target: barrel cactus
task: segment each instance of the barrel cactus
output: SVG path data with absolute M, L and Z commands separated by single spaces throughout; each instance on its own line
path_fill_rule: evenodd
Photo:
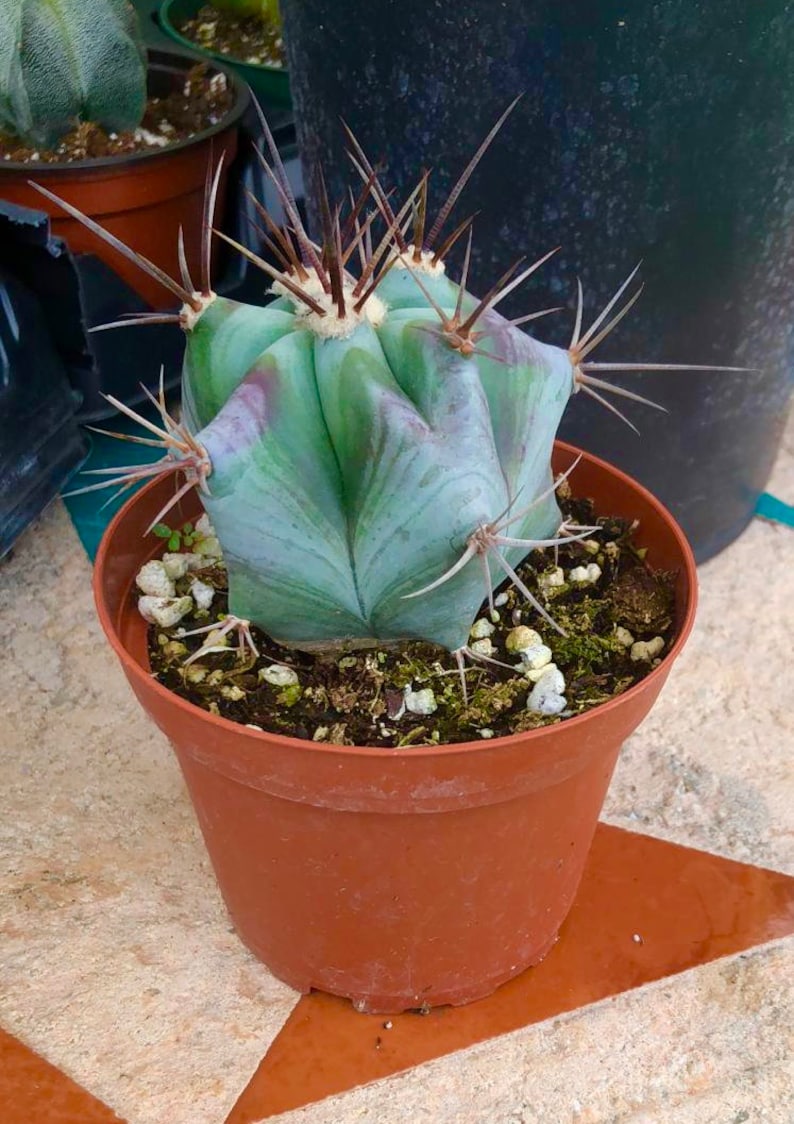
M 231 619 L 244 631 L 253 622 L 280 643 L 312 651 L 419 638 L 441 645 L 462 657 L 477 609 L 506 576 L 531 597 L 515 568 L 533 547 L 592 530 L 564 526 L 556 500 L 550 457 L 557 426 L 571 396 L 582 389 L 603 401 L 603 389 L 644 400 L 599 378 L 602 370 L 660 369 L 664 364 L 598 364 L 587 357 L 636 300 L 638 292 L 616 311 L 634 273 L 586 332 L 582 331 L 582 287 L 569 348 L 544 345 L 522 328 L 551 309 L 508 321 L 497 310 L 498 302 L 542 265 L 548 255 L 526 268 L 519 263 L 480 300 L 465 290 L 471 246 L 470 222 L 440 238 L 460 189 L 484 150 L 483 145 L 433 224 L 426 223 L 427 176 L 396 215 L 373 167 L 352 141 L 364 186 L 348 211 L 330 207 L 320 187 L 324 228 L 321 247 L 308 238 L 272 142 L 273 168 L 261 157 L 281 196 L 288 222 L 282 228 L 259 206 L 274 265 L 237 246 L 270 276 L 275 299 L 263 308 L 215 296 L 210 287 L 208 247 L 199 289 L 183 267 L 181 282 L 164 279 L 184 305 L 177 318 L 186 333 L 181 419 L 177 424 L 160 399 L 161 428 L 145 423 L 166 451 L 163 461 L 93 487 L 177 471 L 184 480 L 167 507 L 195 485 L 220 541 L 228 570 Z M 449 278 L 444 259 L 454 243 L 468 236 L 460 283 Z
M 146 99 L 146 54 L 135 8 L 126 0 L 0 0 L 0 130 L 34 146 L 51 146 L 66 132 L 84 120 L 118 132 L 138 126 L 143 116 Z

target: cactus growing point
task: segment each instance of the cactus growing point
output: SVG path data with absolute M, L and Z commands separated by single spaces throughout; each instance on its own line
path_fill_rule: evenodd
M 418 638 L 442 645 L 462 657 L 478 607 L 507 575 L 544 613 L 514 569 L 534 546 L 553 543 L 578 531 L 562 524 L 549 462 L 556 429 L 571 395 L 582 389 L 606 404 L 602 389 L 646 401 L 593 375 L 609 369 L 676 369 L 666 364 L 596 365 L 587 357 L 638 298 L 639 291 L 615 313 L 636 269 L 588 330 L 582 332 L 582 287 L 570 347 L 547 346 L 523 332 L 521 325 L 552 309 L 508 321 L 495 307 L 551 255 L 520 271 L 518 262 L 480 301 L 466 291 L 472 224 L 463 222 L 440 246 L 437 242 L 461 187 L 504 118 L 492 130 L 426 234 L 427 175 L 396 215 L 376 173 L 353 140 L 353 158 L 364 182 L 346 215 L 330 206 L 320 180 L 323 240 L 317 247 L 304 228 L 266 124 L 274 166 L 260 157 L 283 202 L 288 222 L 280 228 L 261 207 L 262 235 L 278 267 L 237 246 L 272 278 L 275 300 L 266 307 L 250 307 L 212 294 L 207 247 L 200 291 L 183 267 L 181 283 L 164 279 L 184 305 L 178 318 L 186 332 L 182 420 L 177 424 L 159 399 L 163 428 L 155 432 L 165 454 L 161 463 L 117 478 L 125 487 L 144 476 L 182 470 L 186 478 L 175 499 L 196 484 L 223 548 L 229 579 L 230 609 L 243 628 L 252 621 L 280 643 L 311 650 Z M 448 278 L 443 258 L 468 230 L 468 241 L 460 285 Z M 208 188 L 207 232 L 211 225 L 214 191 Z
M 62 135 L 83 121 L 118 131 L 134 128 L 142 120 L 146 99 L 146 53 L 135 9 L 127 0 L 0 0 L 0 130 L 34 145 L 51 146 Z

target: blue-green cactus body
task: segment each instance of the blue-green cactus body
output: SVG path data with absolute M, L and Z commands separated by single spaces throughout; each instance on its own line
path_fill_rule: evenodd
M 213 419 L 260 355 L 283 336 L 295 331 L 294 307 L 288 302 L 274 302 L 265 308 L 250 305 L 217 296 L 203 311 L 189 333 L 184 365 L 182 406 L 187 423 L 193 432 L 200 430 Z
M 484 572 L 477 557 L 435 589 L 415 598 L 408 597 L 442 576 L 461 557 L 473 532 L 510 511 L 520 512 L 551 486 L 550 454 L 555 432 L 573 388 L 573 370 L 567 352 L 537 342 L 493 312 L 482 315 L 477 330 L 488 331 L 488 350 L 503 360 L 461 355 L 438 334 L 439 319 L 409 272 L 394 268 L 379 291 L 390 306 L 380 323 L 362 322 L 343 338 L 321 338 L 286 298 L 262 310 L 224 304 L 208 308 L 189 337 L 183 382 L 188 422 L 213 463 L 205 506 L 220 538 L 229 572 L 231 612 L 254 622 L 278 640 L 298 647 L 422 637 L 453 650 L 465 645 L 472 621 L 486 593 Z M 511 536 L 535 540 L 554 536 L 561 519 L 553 494 L 549 494 L 508 529 Z M 446 277 L 421 278 L 425 290 L 451 314 L 459 290 Z M 503 555 L 515 565 L 528 551 L 512 546 Z
M 142 119 L 146 98 L 146 53 L 135 10 L 127 0 L 0 0 L 0 131 L 16 136 L 33 145 L 50 146 L 78 123 L 86 121 L 119 131 L 136 127 Z

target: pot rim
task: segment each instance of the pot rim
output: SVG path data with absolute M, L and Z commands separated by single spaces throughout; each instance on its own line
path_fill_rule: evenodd
M 103 578 L 114 532 L 141 496 L 159 485 L 157 479 L 141 487 L 116 514 L 104 532 L 95 560 L 92 584 L 97 611 L 103 630 L 128 676 L 133 676 L 180 711 L 193 718 L 199 717 L 226 735 L 237 733 L 249 739 L 284 748 L 295 748 L 332 756 L 382 757 L 409 756 L 413 759 L 469 753 L 486 748 L 490 751 L 513 745 L 518 741 L 525 745 L 552 737 L 562 728 L 575 730 L 584 726 L 596 716 L 620 707 L 653 684 L 656 679 L 665 679 L 671 665 L 685 645 L 694 624 L 698 595 L 696 563 L 688 540 L 668 509 L 636 480 L 604 460 L 561 440 L 555 440 L 554 450 L 577 456 L 626 483 L 654 509 L 657 515 L 673 534 L 681 554 L 683 575 L 686 582 L 686 599 L 683 617 L 675 641 L 656 668 L 625 692 L 581 714 L 552 725 L 491 739 L 423 746 L 395 747 L 348 746 L 317 742 L 267 731 L 260 731 L 211 713 L 180 697 L 153 678 L 127 651 L 104 604 Z
M 209 140 L 239 123 L 249 104 L 250 94 L 248 86 L 236 75 L 232 69 L 214 60 L 208 64 L 219 73 L 224 73 L 235 94 L 234 102 L 225 115 L 215 124 L 185 139 L 163 148 L 128 154 L 93 158 L 65 163 L 2 161 L 0 165 L 0 184 L 4 173 L 30 174 L 30 178 L 45 176 L 56 178 L 75 173 L 95 171 L 105 169 L 116 169 L 122 174 L 132 166 L 147 161 L 164 160 L 192 146 Z M 183 52 L 150 49 L 148 53 L 147 74 L 151 71 L 186 73 L 200 63 Z
M 176 0 L 162 0 L 158 10 L 158 14 L 161 25 L 168 35 L 174 37 L 178 43 L 193 52 L 197 52 L 207 58 L 230 64 L 255 72 L 283 78 L 288 81 L 289 72 L 286 66 L 278 67 L 271 64 L 259 63 L 250 63 L 232 56 L 228 56 L 205 48 L 186 37 L 176 28 L 171 19 L 171 10 Z M 201 0 L 196 0 L 196 8 L 201 7 Z

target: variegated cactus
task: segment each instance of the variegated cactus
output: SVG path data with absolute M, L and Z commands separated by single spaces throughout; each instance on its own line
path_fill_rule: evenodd
M 429 295 L 450 318 L 463 291 L 444 277 L 422 277 L 427 299 L 410 270 L 397 264 L 382 283 L 383 297 L 370 296 L 355 310 L 363 291 L 342 280 L 345 315 L 309 272 L 306 280 L 322 315 L 291 294 L 263 310 L 212 304 L 189 335 L 183 387 L 184 419 L 212 465 L 204 504 L 222 543 L 229 572 L 232 612 L 260 625 L 275 639 L 301 647 L 414 637 L 431 639 L 453 650 L 462 647 L 485 591 L 483 569 L 473 561 L 421 596 L 412 596 L 450 570 L 468 549 L 472 536 L 511 521 L 505 532 L 522 541 L 554 538 L 561 521 L 551 486 L 550 453 L 555 430 L 573 387 L 573 369 L 565 353 L 539 345 L 494 313 L 468 314 L 489 337 L 495 358 L 460 354 L 439 331 Z M 495 573 L 524 556 L 529 546 L 484 542 L 482 557 L 495 561 Z
M 223 549 L 229 577 L 230 609 L 243 632 L 251 621 L 281 643 L 310 650 L 420 638 L 442 645 L 462 658 L 479 605 L 506 576 L 534 601 L 515 568 L 533 547 L 594 530 L 562 525 L 550 463 L 555 431 L 572 393 L 607 390 L 644 400 L 602 381 L 594 371 L 660 369 L 666 364 L 596 364 L 587 357 L 636 299 L 615 310 L 634 273 L 588 330 L 583 333 L 581 286 L 571 345 L 563 348 L 543 344 L 521 329 L 549 309 L 508 322 L 495 307 L 551 255 L 520 271 L 518 264 L 480 301 L 465 291 L 471 246 L 471 224 L 465 222 L 438 244 L 459 191 L 500 124 L 500 119 L 434 222 L 426 231 L 427 176 L 396 215 L 378 178 L 352 137 L 354 158 L 365 184 L 344 220 L 321 194 L 324 223 L 322 247 L 309 240 L 267 127 L 274 167 L 262 159 L 283 201 L 288 223 L 282 228 L 259 206 L 275 266 L 237 246 L 272 278 L 276 299 L 266 307 L 248 307 L 212 293 L 207 244 L 201 288 L 197 289 L 183 264 L 181 283 L 168 282 L 184 305 L 177 319 L 186 332 L 182 419 L 177 425 L 161 399 L 163 462 L 119 478 L 121 482 L 175 471 L 185 482 L 154 522 L 188 489 L 197 485 Z M 444 257 L 469 232 L 460 284 L 448 278 Z M 209 229 L 217 177 L 207 196 Z
M 142 119 L 146 98 L 146 54 L 135 8 L 126 0 L 0 0 L 0 130 L 33 145 L 50 146 L 77 124 L 86 121 L 119 131 L 136 127 Z

